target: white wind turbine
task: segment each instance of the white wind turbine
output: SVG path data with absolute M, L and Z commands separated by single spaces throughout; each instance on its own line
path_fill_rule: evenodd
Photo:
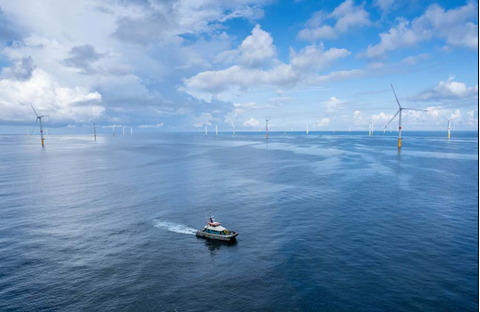
M 205 126 L 205 135 L 209 134 L 208 133 L 207 126 Z
M 113 136 L 115 136 L 115 125 L 112 126 Z
M 450 118 L 452 117 L 448 118 L 442 115 L 442 117 L 444 117 L 448 122 L 448 127 L 447 138 L 450 139 L 451 135 L 451 122 L 452 118 Z
M 308 136 L 309 132 L 309 127 L 307 123 L 306 125 L 306 133 Z
M 37 121 L 39 121 L 40 132 L 41 136 L 41 143 L 43 147 L 44 145 L 43 129 L 42 118 L 45 117 L 50 116 L 48 115 L 39 116 L 35 110 L 32 104 L 30 103 L 31 106 L 36 116 L 37 117 L 33 128 L 32 129 L 32 134 L 34 130 L 36 125 Z
M 218 127 L 216 124 L 215 129 L 215 133 L 217 137 L 218 135 Z
M 130 134 L 132 137 L 133 133 L 133 127 L 130 127 Z
M 398 131 L 399 135 L 398 140 L 398 148 L 401 148 L 402 146 L 401 139 L 402 141 L 402 111 L 405 110 L 428 111 L 423 109 L 407 108 L 402 107 L 399 101 L 395 91 L 393 87 L 393 85 L 391 85 L 392 90 L 394 94 L 396 101 L 399 107 L 399 109 L 389 122 L 387 124 L 385 127 L 385 128 L 394 120 L 397 115 L 399 115 L 399 124 Z

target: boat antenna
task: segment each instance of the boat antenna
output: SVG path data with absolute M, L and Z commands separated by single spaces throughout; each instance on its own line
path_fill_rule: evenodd
M 204 209 L 205 216 L 208 224 L 209 220 L 207 216 L 205 208 Z

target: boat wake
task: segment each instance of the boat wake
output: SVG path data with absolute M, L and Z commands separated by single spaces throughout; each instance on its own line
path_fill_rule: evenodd
M 183 234 L 196 235 L 194 234 L 198 231 L 194 228 L 192 228 L 185 225 L 172 222 L 165 221 L 156 219 L 155 221 L 154 219 L 154 227 L 167 230 L 173 232 Z

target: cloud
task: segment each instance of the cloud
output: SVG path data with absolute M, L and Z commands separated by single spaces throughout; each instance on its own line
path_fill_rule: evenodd
M 266 32 L 261 29 L 260 25 L 257 24 L 252 31 L 252 34 L 245 39 L 240 46 L 239 49 L 240 55 L 240 63 L 247 67 L 257 67 L 263 65 L 267 61 L 271 61 L 276 55 L 276 49 L 273 44 L 273 40 L 270 34 Z
M 58 124 L 64 124 L 69 122 L 88 122 L 89 120 L 98 118 L 104 113 L 105 109 L 102 105 L 102 97 L 100 93 L 80 87 L 71 88 L 67 87 L 63 87 L 48 74 L 42 70 L 38 68 L 32 71 L 30 79 L 26 80 L 10 79 L 5 78 L 0 80 L 0 110 L 2 113 L 0 116 L 0 121 L 13 123 L 25 120 L 32 120 L 32 112 L 30 106 L 26 103 L 32 103 L 40 114 L 49 114 L 49 121 Z
M 209 102 L 213 97 L 225 92 L 232 92 L 243 91 L 265 87 L 294 87 L 300 85 L 316 84 L 321 80 L 325 81 L 329 79 L 341 78 L 342 77 L 317 76 L 318 72 L 325 69 L 337 60 L 346 57 L 351 53 L 345 49 L 332 48 L 325 51 L 323 44 L 319 45 L 309 45 L 297 52 L 293 49 L 290 50 L 290 62 L 287 64 L 278 61 L 276 65 L 268 69 L 252 68 L 251 63 L 235 65 L 225 69 L 213 71 L 207 71 L 201 72 L 194 76 L 184 80 L 184 86 L 178 89 L 198 98 Z M 263 59 L 260 57 L 254 57 L 255 60 Z
M 407 65 L 414 65 L 418 63 L 419 62 L 427 60 L 430 56 L 428 53 L 424 53 L 414 56 L 407 57 L 402 60 L 401 63 Z
M 390 9 L 394 3 L 394 0 L 375 0 L 374 3 L 374 5 L 380 9 L 382 13 L 382 15 L 386 15 L 390 10 Z
M 316 125 L 320 127 L 324 127 L 329 125 L 330 123 L 330 119 L 328 118 L 324 118 L 320 120 L 317 120 Z
M 322 11 L 315 12 L 310 20 L 306 24 L 306 28 L 303 29 L 298 33 L 297 38 L 308 41 L 315 41 L 321 39 L 335 39 L 340 35 L 347 32 L 350 28 L 357 27 L 366 26 L 370 25 L 369 14 L 364 8 L 364 5 L 355 6 L 353 0 L 347 0 L 337 7 L 336 7 L 332 13 L 328 14 Z M 335 20 L 335 26 L 325 25 L 326 20 Z
M 478 85 L 471 87 L 467 87 L 466 83 L 455 81 L 455 76 L 451 76 L 445 81 L 440 81 L 438 85 L 432 89 L 424 91 L 417 95 L 413 97 L 409 98 L 409 100 L 414 101 L 425 101 L 446 100 L 450 99 L 450 100 L 466 98 L 478 98 Z
M 251 117 L 252 118 L 250 118 L 246 121 L 243 123 L 243 125 L 248 127 L 252 127 L 254 128 L 259 126 L 260 124 L 261 123 L 257 120 Z
M 159 128 L 164 126 L 164 123 L 162 122 L 160 123 L 155 124 L 141 125 L 137 127 L 139 128 Z
M 63 63 L 68 67 L 72 67 L 76 68 L 80 70 L 84 73 L 93 73 L 92 64 L 97 61 L 105 55 L 97 53 L 92 45 L 88 45 L 77 46 L 73 47 L 70 52 L 70 57 L 64 59 Z
M 24 57 L 19 61 L 14 63 L 13 67 L 8 68 L 8 67 L 2 69 L 1 76 L 2 79 L 12 80 L 16 80 L 25 81 L 30 79 L 32 75 L 33 70 L 35 69 L 35 65 L 31 57 Z
M 400 48 L 413 46 L 421 42 L 430 40 L 434 38 L 444 40 L 447 45 L 452 46 L 465 47 L 473 49 L 478 49 L 478 25 L 473 23 L 477 18 L 478 5 L 474 2 L 470 2 L 463 6 L 448 10 L 446 10 L 436 4 L 431 4 L 423 15 L 410 21 L 404 18 L 398 18 L 395 26 L 388 31 L 380 34 L 380 43 L 368 46 L 367 50 L 363 55 L 370 58 L 380 57 L 384 56 L 387 52 Z
M 205 126 L 210 126 L 212 125 L 211 121 L 214 119 L 211 114 L 212 113 L 203 113 L 198 116 L 193 119 L 195 119 L 194 126 L 195 128 L 199 128 Z
M 117 20 L 117 24 L 112 36 L 117 39 L 124 42 L 142 45 L 151 45 L 155 43 L 170 44 L 179 44 L 184 40 L 181 35 L 190 34 L 212 33 L 218 28 L 219 24 L 232 19 L 243 18 L 250 20 L 258 19 L 263 17 L 263 10 L 258 6 L 264 1 L 247 0 L 217 1 L 213 0 L 207 1 L 176 1 L 171 0 L 162 2 L 150 1 L 140 1 L 136 2 L 120 1 L 114 2 L 118 5 L 113 6 L 104 4 L 105 12 L 123 12 Z
M 345 101 L 343 101 L 333 96 L 329 98 L 330 99 L 321 103 L 324 108 L 325 108 L 327 112 L 334 112 L 338 107 L 340 105 L 345 103 Z

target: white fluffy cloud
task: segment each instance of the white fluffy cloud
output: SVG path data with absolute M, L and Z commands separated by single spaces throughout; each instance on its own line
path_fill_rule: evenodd
M 45 115 L 49 114 L 49 121 L 56 123 L 69 122 L 87 122 L 92 119 L 97 119 L 104 113 L 105 109 L 102 105 L 102 97 L 98 92 L 89 90 L 87 88 L 79 87 L 70 88 L 61 86 L 52 76 L 42 70 L 37 68 L 32 71 L 31 76 L 28 80 L 8 79 L 0 79 L 0 86 L 0 121 L 9 122 L 16 122 L 26 120 L 34 120 L 34 116 L 29 103 L 33 104 L 39 114 Z
M 250 118 L 242 124 L 244 125 L 244 126 L 256 128 L 257 127 L 260 125 L 260 122 L 254 118 L 250 117 L 252 118 Z
M 328 126 L 330 123 L 330 119 L 326 117 L 327 118 L 323 118 L 319 120 L 317 120 L 316 125 L 316 126 L 323 127 Z
M 328 14 L 323 11 L 319 11 L 314 13 L 311 19 L 307 22 L 306 27 L 299 32 L 297 38 L 308 41 L 315 41 L 321 39 L 335 39 L 341 34 L 346 33 L 350 28 L 357 27 L 366 26 L 370 24 L 369 13 L 364 9 L 364 5 L 355 6 L 353 0 L 347 0 L 334 9 L 334 11 Z M 335 24 L 331 26 L 324 23 L 329 20 L 335 20 Z
M 412 100 L 423 101 L 456 99 L 469 98 L 478 98 L 478 85 L 472 87 L 468 87 L 465 83 L 456 81 L 454 76 L 450 76 L 446 81 L 440 81 L 438 85 L 432 89 L 423 92 L 409 99 Z
M 277 61 L 277 64 L 268 69 L 252 68 L 251 63 L 236 65 L 230 67 L 222 70 L 201 72 L 194 76 L 184 80 L 184 87 L 179 89 L 184 91 L 197 98 L 210 102 L 213 96 L 226 92 L 233 92 L 266 87 L 294 87 L 300 85 L 304 85 L 315 84 L 330 79 L 328 76 L 319 76 L 317 73 L 325 69 L 334 62 L 339 59 L 347 57 L 350 53 L 349 50 L 333 48 L 325 50 L 322 44 L 318 45 L 310 45 L 297 52 L 291 48 L 290 55 L 290 60 L 289 64 L 284 63 Z M 254 57 L 253 59 L 259 61 L 262 57 Z M 254 30 L 262 31 L 257 25 Z
M 431 5 L 422 16 L 410 21 L 404 18 L 399 18 L 394 26 L 389 31 L 380 34 L 380 43 L 374 45 L 370 45 L 364 55 L 368 57 L 379 57 L 383 56 L 389 51 L 405 47 L 413 46 L 420 42 L 429 40 L 436 38 L 444 40 L 448 46 L 460 46 L 474 49 L 478 49 L 478 25 L 473 23 L 477 18 L 478 5 L 472 1 L 463 6 L 454 9 L 446 10 L 436 4 Z
M 343 101 L 333 96 L 329 98 L 330 99 L 321 103 L 327 112 L 334 112 L 338 107 L 340 105 L 345 103 L 345 101 Z

